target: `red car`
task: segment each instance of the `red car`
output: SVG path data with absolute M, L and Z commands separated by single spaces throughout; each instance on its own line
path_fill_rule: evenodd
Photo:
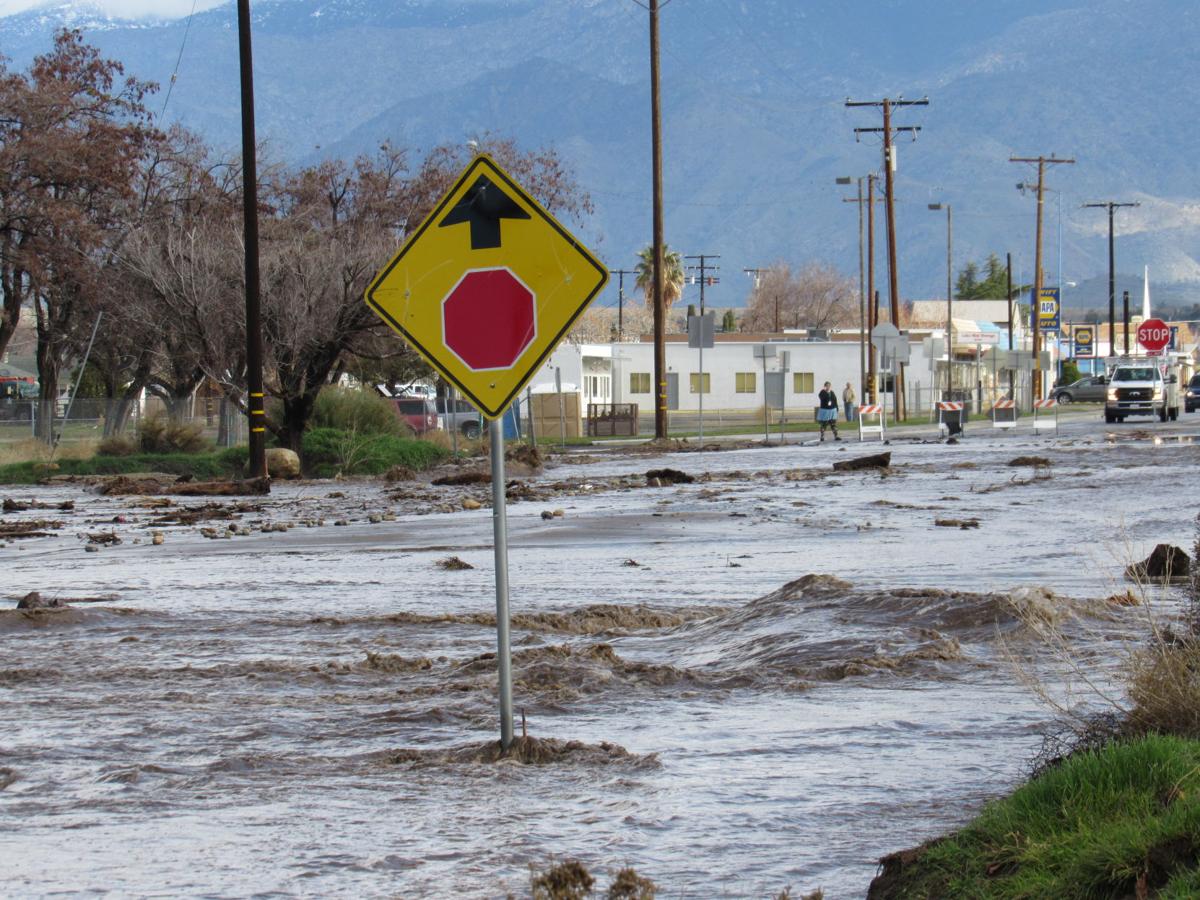
M 398 415 L 409 425 L 416 434 L 421 434 L 436 429 L 438 419 L 436 409 L 432 400 L 424 397 L 397 397 L 394 401 Z

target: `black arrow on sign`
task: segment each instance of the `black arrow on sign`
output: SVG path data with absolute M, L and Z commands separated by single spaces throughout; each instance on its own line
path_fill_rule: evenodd
M 529 214 L 524 210 L 508 195 L 485 175 L 481 175 L 463 197 L 439 223 L 440 228 L 467 222 L 470 226 L 470 242 L 472 250 L 496 248 L 501 247 L 501 219 L 530 219 Z

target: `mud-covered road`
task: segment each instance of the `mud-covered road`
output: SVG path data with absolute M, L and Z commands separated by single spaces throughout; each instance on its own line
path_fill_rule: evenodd
M 489 486 L 434 486 L 425 482 L 280 483 L 268 498 L 200 499 L 102 496 L 86 484 L 2 490 L 0 646 L 0 894 L 498 896 L 528 888 L 528 864 L 575 856 L 600 873 L 631 864 L 674 897 L 751 896 L 824 887 L 828 897 L 862 896 L 880 855 L 947 829 L 1021 776 L 1048 719 L 996 648 L 998 634 L 1019 650 L 1037 647 L 1019 612 L 1066 621 L 1085 652 L 1107 660 L 1111 639 L 1137 635 L 1146 611 L 1103 601 L 1126 588 L 1120 571 L 1161 541 L 1192 548 L 1199 451 L 1186 424 L 1159 430 L 1068 427 L 1057 440 L 978 431 L 957 445 L 894 441 L 890 470 L 832 473 L 830 463 L 878 448 L 854 442 L 652 455 L 640 451 L 568 453 L 509 489 L 516 706 L 545 751 L 538 764 L 491 760 L 485 745 L 497 735 Z M 71 602 L 71 608 L 24 613 L 10 608 L 29 590 Z M 696 477 L 692 484 L 648 487 L 644 472 L 668 466 Z M 1008 465 L 1018 455 L 1042 455 L 1050 465 Z

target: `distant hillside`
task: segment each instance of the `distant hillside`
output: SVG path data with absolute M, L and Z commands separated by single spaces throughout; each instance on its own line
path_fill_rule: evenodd
M 711 298 L 716 305 L 740 304 L 750 286 L 739 270 L 780 260 L 825 259 L 857 275 L 857 215 L 834 177 L 861 175 L 880 164 L 877 140 L 852 130 L 881 124 L 877 112 L 843 108 L 844 99 L 929 95 L 930 107 L 898 111 L 895 123 L 922 126 L 917 142 L 901 139 L 897 183 L 901 289 L 907 297 L 937 297 L 945 290 L 945 216 L 925 209 L 929 201 L 953 204 L 956 262 L 1011 250 L 1027 282 L 1032 271 L 1034 200 L 1013 186 L 1035 177 L 1034 168 L 1007 163 L 1009 155 L 1057 154 L 1078 159 L 1049 173 L 1048 183 L 1063 194 L 1047 194 L 1046 271 L 1049 282 L 1059 273 L 1057 211 L 1062 204 L 1062 280 L 1076 282 L 1072 306 L 1107 304 L 1106 219 L 1102 211 L 1079 209 L 1087 199 L 1138 199 L 1143 207 L 1118 214 L 1118 269 L 1139 284 L 1142 265 L 1150 264 L 1155 296 L 1187 298 L 1200 282 L 1200 202 L 1193 191 L 1190 152 L 1200 137 L 1198 120 L 1183 113 L 1199 100 L 1200 13 L 1189 0 L 994 0 L 948 4 L 934 0 L 754 0 L 677 0 L 662 13 L 667 241 L 686 252 L 720 253 L 723 279 Z M 596 203 L 595 216 L 577 228 L 612 265 L 627 265 L 650 237 L 649 102 L 646 13 L 629 0 L 255 0 L 258 128 L 275 156 L 296 161 L 366 152 L 386 137 L 420 149 L 494 130 L 531 145 L 554 145 L 569 160 Z M 238 142 L 236 23 L 233 3 L 195 16 L 167 113 L 222 147 Z M 0 19 L 0 45 L 18 67 L 47 46 L 53 28 L 64 22 L 86 27 L 90 38 L 140 76 L 167 83 L 179 52 L 186 22 L 119 22 L 67 6 Z M 883 232 L 880 226 L 878 264 L 883 272 Z

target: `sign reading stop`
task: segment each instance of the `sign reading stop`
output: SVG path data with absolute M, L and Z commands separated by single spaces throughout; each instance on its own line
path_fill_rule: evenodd
M 1136 335 L 1138 343 L 1150 353 L 1156 354 L 1161 352 L 1171 341 L 1171 328 L 1158 318 L 1151 318 L 1144 321 L 1139 325 Z

